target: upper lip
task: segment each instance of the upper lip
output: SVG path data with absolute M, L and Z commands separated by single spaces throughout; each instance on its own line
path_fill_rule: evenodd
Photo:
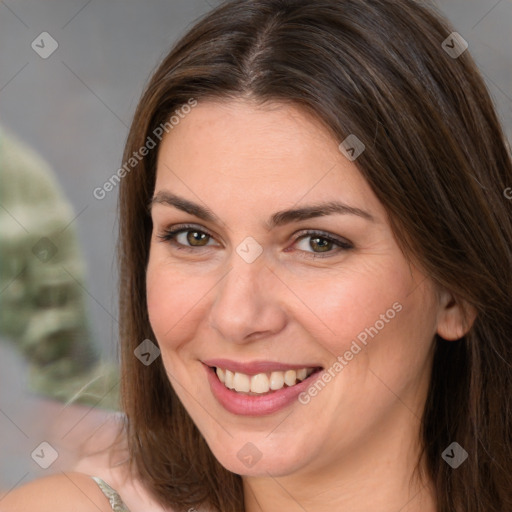
M 274 361 L 263 361 L 241 362 L 224 359 L 211 359 L 202 361 L 204 364 L 210 367 L 219 367 L 225 370 L 242 373 L 248 375 L 255 375 L 259 373 L 266 373 L 276 371 L 296 370 L 304 368 L 320 368 L 320 365 L 314 364 L 294 364 L 282 363 Z

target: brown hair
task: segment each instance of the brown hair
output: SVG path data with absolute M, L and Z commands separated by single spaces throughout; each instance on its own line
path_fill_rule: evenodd
M 288 102 L 299 106 L 324 123 L 338 142 L 354 133 L 367 147 L 355 163 L 387 211 L 398 242 L 420 264 L 429 277 L 475 309 L 478 315 L 468 334 L 454 343 L 436 338 L 431 383 L 422 421 L 422 443 L 429 479 L 434 482 L 438 511 L 486 512 L 512 510 L 510 476 L 512 472 L 512 342 L 512 242 L 511 203 L 502 193 L 512 182 L 512 165 L 506 142 L 487 89 L 467 50 L 455 59 L 441 45 L 454 29 L 435 11 L 422 3 L 406 0 L 235 0 L 223 3 L 196 23 L 175 46 L 154 73 L 138 106 L 123 155 L 126 162 L 176 109 L 191 100 L 250 98 L 262 103 L 269 101 Z M 120 240 L 119 245 L 123 407 L 126 413 L 128 441 L 133 465 L 138 475 L 159 502 L 180 511 L 203 504 L 221 512 L 241 512 L 244 508 L 241 478 L 220 466 L 172 389 L 160 359 L 145 367 L 134 356 L 133 351 L 145 338 L 156 340 L 148 320 L 145 279 L 152 223 L 146 207 L 154 191 L 156 154 L 154 149 L 121 180 L 119 202 Z M 470 454 L 467 460 L 455 470 L 443 461 L 440 454 L 455 440 Z

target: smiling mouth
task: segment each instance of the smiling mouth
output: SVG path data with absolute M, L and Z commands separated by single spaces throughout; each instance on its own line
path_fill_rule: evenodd
M 239 372 L 233 372 L 229 370 L 217 367 L 212 368 L 220 382 L 227 388 L 238 393 L 249 395 L 263 395 L 273 393 L 287 387 L 292 387 L 308 378 L 313 374 L 323 370 L 319 367 L 303 368 L 295 370 L 275 371 L 250 375 Z

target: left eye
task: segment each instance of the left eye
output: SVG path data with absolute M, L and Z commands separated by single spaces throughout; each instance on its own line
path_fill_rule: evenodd
M 322 233 L 310 232 L 302 235 L 297 238 L 294 245 L 298 245 L 299 249 L 307 253 L 313 253 L 311 257 L 319 257 L 316 255 L 319 255 L 327 253 L 327 255 L 338 252 L 340 251 L 333 251 L 334 247 L 340 250 L 348 250 L 353 248 L 352 244 L 346 240 L 335 238 Z
M 338 247 L 341 249 L 351 249 L 352 247 L 348 242 L 344 242 L 324 235 L 312 233 L 314 234 L 309 234 L 303 235 L 296 240 L 300 249 L 307 252 L 311 250 L 315 253 L 321 253 L 332 252 L 333 247 Z

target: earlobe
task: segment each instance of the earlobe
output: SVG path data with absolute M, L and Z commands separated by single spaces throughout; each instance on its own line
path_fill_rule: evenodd
M 476 310 L 466 302 L 457 300 L 450 292 L 443 291 L 440 299 L 437 329 L 437 334 L 442 338 L 446 340 L 453 341 L 458 340 L 468 333 L 472 326 L 476 317 Z

